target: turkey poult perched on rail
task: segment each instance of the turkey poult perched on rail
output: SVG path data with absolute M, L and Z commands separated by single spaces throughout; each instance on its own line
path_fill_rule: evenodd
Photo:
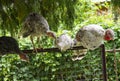
M 92 24 L 85 26 L 80 29 L 77 33 L 75 37 L 75 39 L 77 43 L 78 46 L 78 43 L 85 48 L 88 48 L 85 50 L 85 49 L 78 51 L 75 52 L 75 54 L 81 55 L 85 55 L 87 53 L 87 49 L 89 50 L 93 50 L 97 48 L 102 44 L 104 43 L 104 40 L 109 41 L 109 40 L 113 40 L 114 38 L 114 31 L 111 29 L 106 29 L 106 30 L 101 27 L 101 26 L 95 24 Z
M 78 31 L 75 38 L 77 42 L 81 42 L 79 43 L 84 47 L 88 49 L 93 50 L 97 48 L 102 44 L 105 43 L 102 41 L 106 40 L 107 41 L 115 39 L 114 38 L 114 31 L 111 29 L 106 29 L 106 30 L 101 27 L 101 26 L 93 24 L 85 26 Z
M 58 48 L 62 51 L 65 51 L 70 48 L 74 46 L 75 42 L 74 41 L 70 36 L 66 34 L 63 34 L 58 37 L 56 39 L 55 43 Z
M 0 55 L 13 54 L 19 54 L 20 58 L 25 61 L 29 61 L 29 59 L 27 55 L 22 52 L 19 48 L 19 46 L 17 42 L 14 38 L 5 36 L 1 36 L 3 37 L 0 37 Z
M 21 30 L 20 35 L 22 35 L 24 38 L 30 36 L 30 38 L 32 42 L 34 50 L 36 51 L 35 45 L 34 45 L 33 41 L 33 37 L 35 37 L 35 36 L 39 38 L 40 37 L 43 35 L 46 35 L 53 38 L 56 38 L 56 36 L 54 32 L 49 29 L 49 26 L 47 21 L 43 16 L 38 14 L 39 13 L 30 13 L 27 18 L 26 18 L 23 26 Z

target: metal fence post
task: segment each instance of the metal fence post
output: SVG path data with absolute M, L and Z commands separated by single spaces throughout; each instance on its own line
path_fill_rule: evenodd
M 105 47 L 103 43 L 101 46 L 101 51 L 102 63 L 103 76 L 103 81 L 107 81 L 107 77 L 106 66 L 106 60 L 105 51 Z

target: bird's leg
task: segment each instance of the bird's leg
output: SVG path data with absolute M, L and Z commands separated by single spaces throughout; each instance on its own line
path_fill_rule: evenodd
M 38 48 L 41 48 L 40 41 L 40 37 L 37 37 L 37 42 L 36 43 L 38 44 Z
M 43 49 L 40 42 L 41 37 L 37 37 L 37 41 L 38 47 L 39 49 Z
M 32 42 L 33 48 L 34 49 L 33 52 L 34 50 L 37 54 L 37 48 L 36 50 L 35 45 L 33 41 L 33 37 L 31 35 L 30 38 Z

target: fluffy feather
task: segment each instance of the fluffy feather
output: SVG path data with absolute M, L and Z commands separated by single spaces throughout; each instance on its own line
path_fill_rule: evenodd
M 70 48 L 73 47 L 74 43 L 74 42 L 71 37 L 66 34 L 63 34 L 59 36 L 56 40 L 56 45 L 61 51 L 65 51 Z
M 29 35 L 33 37 L 35 36 L 39 36 L 38 37 L 42 35 L 46 35 L 46 32 L 49 31 L 49 26 L 47 21 L 43 16 L 38 14 L 39 13 L 31 13 L 27 16 L 29 17 L 26 17 L 25 22 L 24 21 L 23 26 L 21 30 L 20 34 L 25 37 L 29 36 Z
M 76 54 L 78 56 L 85 55 L 87 52 L 87 50 L 93 50 L 97 48 L 102 44 L 103 44 L 104 39 L 109 36 L 109 40 L 113 39 L 114 35 L 114 34 L 113 30 L 109 29 L 110 30 L 105 30 L 100 26 L 95 24 L 92 24 L 85 26 L 80 29 L 77 33 L 75 37 L 76 42 L 78 43 L 76 44 L 84 47 L 87 49 L 82 50 L 78 50 L 73 53 Z M 74 58 L 74 60 L 79 59 L 78 57 L 76 58 Z M 106 35 L 107 31 L 109 35 Z M 80 58 L 81 60 L 81 57 Z
M 104 36 L 105 35 L 105 31 L 101 26 L 93 24 L 85 26 L 78 31 L 76 35 L 76 38 L 74 38 L 78 41 L 76 42 L 80 42 L 80 44 L 84 47 L 88 49 L 93 50 L 97 48 L 102 44 L 103 44 Z
M 55 39 L 56 37 L 55 33 L 49 29 L 49 26 L 47 20 L 41 15 L 37 13 L 31 13 L 27 16 L 29 17 L 26 17 L 25 22 L 24 20 L 23 26 L 21 30 L 20 35 L 24 36 L 22 37 L 26 37 L 30 36 L 30 40 L 31 39 L 34 50 L 37 52 L 36 47 L 35 49 L 35 45 L 33 41 L 34 37 L 37 37 L 38 39 L 42 36 L 45 36 L 46 35 Z

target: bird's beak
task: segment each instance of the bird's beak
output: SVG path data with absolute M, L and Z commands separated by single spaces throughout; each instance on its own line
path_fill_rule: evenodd
M 114 40 L 114 37 L 111 37 L 111 40 Z
M 19 55 L 21 60 L 24 61 L 29 62 L 29 58 L 26 54 L 22 53 L 20 54 Z
M 48 31 L 47 34 L 47 36 L 51 37 L 56 39 L 56 34 L 53 32 L 52 31 Z

